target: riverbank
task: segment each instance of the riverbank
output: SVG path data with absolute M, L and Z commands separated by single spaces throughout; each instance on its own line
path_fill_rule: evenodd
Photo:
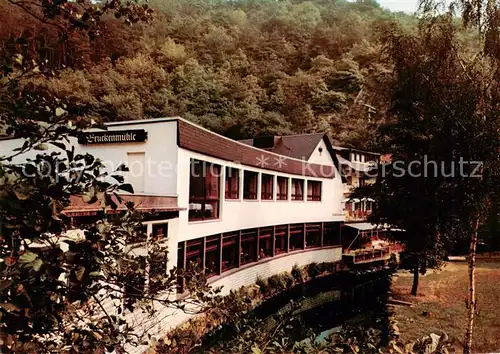
M 412 274 L 401 272 L 394 276 L 392 291 L 394 298 L 415 303 L 414 307 L 394 306 L 395 312 L 394 316 L 401 333 L 402 340 L 406 342 L 418 339 L 433 332 L 439 334 L 443 331 L 447 333 L 453 346 L 458 350 L 462 348 L 463 337 L 465 332 L 466 312 L 465 302 L 468 286 L 468 264 L 464 261 L 449 262 L 439 271 L 432 271 L 421 278 L 417 298 L 409 295 L 412 282 Z M 487 262 L 479 261 L 477 267 L 478 316 L 475 321 L 474 341 L 473 350 L 479 353 L 500 352 L 500 318 L 499 314 L 500 298 L 500 262 Z

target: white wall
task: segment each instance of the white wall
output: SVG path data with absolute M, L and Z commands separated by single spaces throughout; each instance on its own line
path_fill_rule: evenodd
M 292 223 L 332 221 L 343 221 L 344 217 L 341 204 L 343 189 L 337 178 L 310 178 L 310 179 L 322 181 L 322 201 L 306 201 L 307 188 L 305 185 L 304 201 L 282 201 L 260 200 L 260 190 L 258 200 L 224 200 L 224 168 L 222 171 L 220 197 L 221 202 L 219 219 L 213 220 L 188 222 L 189 196 L 189 166 L 191 158 L 240 169 L 240 197 L 242 196 L 243 182 L 241 169 L 274 175 L 295 178 L 309 179 L 308 177 L 281 173 L 237 164 L 179 148 L 178 201 L 179 206 L 187 210 L 179 212 L 179 241 L 188 240 L 210 235 L 242 229 Z M 276 184 L 273 191 L 276 195 Z M 291 189 L 289 185 L 289 194 Z
M 336 247 L 318 250 L 308 250 L 289 253 L 282 257 L 278 256 L 265 261 L 260 262 L 247 268 L 244 267 L 236 269 L 234 273 L 229 272 L 229 275 L 223 274 L 220 279 L 213 282 L 210 286 L 217 287 L 223 286 L 221 295 L 225 295 L 229 294 L 230 290 L 237 289 L 243 286 L 247 286 L 255 283 L 258 277 L 265 279 L 275 274 L 291 270 L 294 265 L 301 267 L 314 262 L 318 263 L 329 262 L 339 262 L 342 257 L 342 247 Z
M 121 164 L 127 162 L 127 153 L 145 153 L 145 159 L 146 165 L 143 170 L 145 175 L 144 184 L 144 194 L 168 196 L 177 194 L 177 177 L 176 173 L 177 159 L 177 120 L 162 120 L 151 123 L 137 123 L 122 125 L 115 123 L 108 126 L 108 131 L 139 129 L 145 129 L 148 134 L 147 142 L 125 143 L 115 143 L 84 145 L 78 143 L 75 138 L 70 139 L 77 153 L 89 153 L 105 162 L 109 173 Z M 18 139 L 0 140 L 0 155 L 10 155 L 15 147 L 22 146 L 22 140 Z M 15 158 L 12 162 L 17 163 L 23 162 L 29 157 L 33 158 L 38 154 L 45 154 L 61 150 L 47 143 L 49 149 L 44 151 L 32 150 Z M 125 171 L 126 181 L 128 179 Z
M 322 140 L 321 140 L 316 147 L 311 155 L 308 160 L 309 163 L 319 164 L 322 165 L 333 166 L 334 162 L 330 154 L 324 141 Z M 320 149 L 322 150 L 320 153 Z
M 335 168 L 335 174 L 334 182 L 335 186 L 333 195 L 328 196 L 329 198 L 333 198 L 334 201 L 340 200 L 342 204 L 344 197 L 344 188 L 339 170 L 335 165 L 334 161 L 328 150 L 327 146 L 323 140 L 321 140 L 316 147 L 308 160 L 309 163 L 313 163 L 318 164 L 332 166 Z M 341 213 L 344 208 L 343 203 L 340 207 Z M 322 150 L 320 154 L 320 149 Z

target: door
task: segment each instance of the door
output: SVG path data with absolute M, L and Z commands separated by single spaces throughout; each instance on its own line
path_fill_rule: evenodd
M 132 153 L 127 153 L 127 166 L 129 170 L 125 175 L 126 181 L 132 185 L 135 193 L 140 193 L 145 191 L 145 174 L 146 170 L 145 159 L 145 152 L 134 152 Z

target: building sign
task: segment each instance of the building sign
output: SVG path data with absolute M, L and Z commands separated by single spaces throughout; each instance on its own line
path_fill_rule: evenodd
M 139 130 L 116 131 L 91 132 L 85 133 L 79 137 L 78 142 L 81 144 L 103 144 L 118 143 L 141 142 L 145 142 L 148 136 L 147 132 L 143 129 L 137 129 Z

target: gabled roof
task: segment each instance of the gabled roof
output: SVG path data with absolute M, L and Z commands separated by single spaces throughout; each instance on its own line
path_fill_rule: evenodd
M 264 147 L 256 146 L 255 139 L 251 139 L 239 140 L 243 143 L 252 146 L 257 147 L 282 155 L 303 160 L 308 160 L 311 156 L 319 142 L 325 138 L 328 139 L 325 133 L 315 133 L 311 134 L 303 134 L 284 136 L 274 136 L 274 147 Z

